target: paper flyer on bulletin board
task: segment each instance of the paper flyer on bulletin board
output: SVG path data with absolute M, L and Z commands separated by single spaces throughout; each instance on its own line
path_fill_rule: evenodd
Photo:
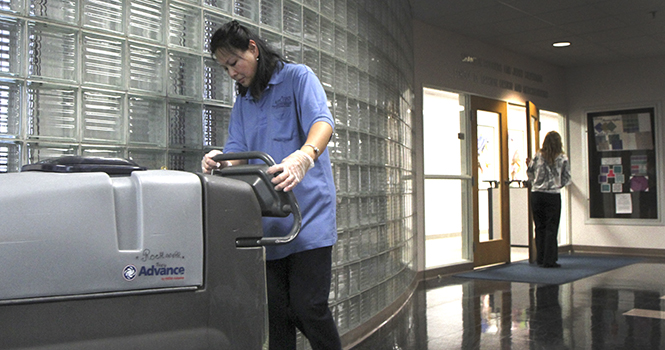
M 654 108 L 588 113 L 589 187 L 589 212 L 591 218 L 626 218 L 657 219 L 659 214 L 657 208 L 655 139 Z

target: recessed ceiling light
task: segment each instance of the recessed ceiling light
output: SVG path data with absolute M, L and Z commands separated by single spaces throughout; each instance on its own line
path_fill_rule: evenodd
M 571 45 L 571 43 L 567 41 L 564 41 L 560 42 L 556 42 L 552 44 L 555 47 L 566 47 Z

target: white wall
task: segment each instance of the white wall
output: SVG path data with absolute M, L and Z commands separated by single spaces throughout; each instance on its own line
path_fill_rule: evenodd
M 658 195 L 660 204 L 665 199 L 662 166 L 665 159 L 662 146 L 662 116 L 660 106 L 665 95 L 665 57 L 651 59 L 633 60 L 625 62 L 575 68 L 566 70 L 569 125 L 570 155 L 573 184 L 571 188 L 572 240 L 574 245 L 655 249 L 665 249 L 665 227 L 658 225 L 613 225 L 592 224 L 587 222 L 587 191 L 589 180 L 587 175 L 586 120 L 586 113 L 590 111 L 600 111 L 639 107 L 656 107 L 656 155 L 659 168 Z

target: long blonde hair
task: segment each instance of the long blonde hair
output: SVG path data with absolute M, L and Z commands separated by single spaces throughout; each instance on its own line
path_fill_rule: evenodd
M 558 156 L 563 153 L 561 136 L 555 131 L 551 131 L 547 133 L 540 151 L 547 164 L 552 165 L 555 161 Z

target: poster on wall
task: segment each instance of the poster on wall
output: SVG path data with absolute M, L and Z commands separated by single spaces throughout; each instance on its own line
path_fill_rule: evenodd
M 656 171 L 654 107 L 634 109 L 587 113 L 588 124 L 589 176 L 589 208 L 590 218 L 658 219 L 658 205 L 656 185 Z

